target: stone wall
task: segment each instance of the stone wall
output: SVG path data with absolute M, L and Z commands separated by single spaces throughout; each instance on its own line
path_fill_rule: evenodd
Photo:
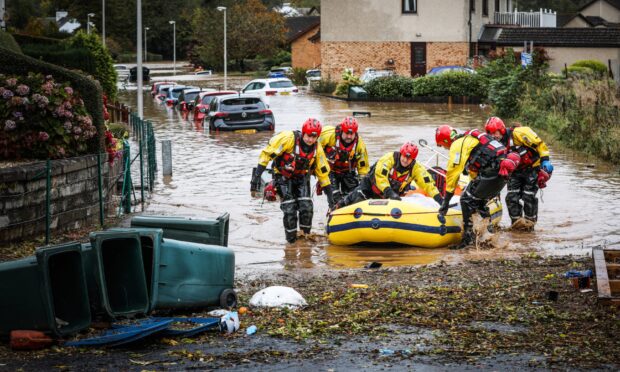
M 0 244 L 40 236 L 46 232 L 46 161 L 17 166 L 0 168 Z M 50 228 L 53 235 L 59 232 L 79 228 L 87 224 L 98 223 L 99 217 L 98 167 L 96 154 L 71 159 L 55 160 L 51 162 L 51 210 Z M 118 204 L 112 197 L 115 192 L 116 179 L 122 172 L 122 163 L 117 159 L 111 167 L 102 156 L 103 199 L 108 204 L 107 209 L 114 211 Z
M 322 78 L 326 78 L 330 75 L 332 80 L 339 81 L 345 68 L 354 68 L 354 74 L 360 76 L 364 71 L 364 69 L 370 67 L 378 69 L 394 69 L 398 75 L 411 76 L 411 48 L 409 42 L 331 42 L 321 41 Z M 393 64 L 389 64 L 387 60 L 393 60 Z
M 469 44 L 466 42 L 429 42 L 426 46 L 427 55 L 426 56 L 427 72 L 434 67 L 454 65 L 464 66 L 467 62 L 469 54 Z
M 317 26 L 302 35 L 291 43 L 292 67 L 296 67 L 308 69 L 315 68 L 321 65 L 321 41 L 313 42 L 307 39 L 316 34 L 319 30 L 318 24 Z

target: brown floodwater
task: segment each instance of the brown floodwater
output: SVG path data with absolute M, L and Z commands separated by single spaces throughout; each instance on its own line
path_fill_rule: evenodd
M 258 155 L 273 133 L 242 134 L 238 133 L 211 134 L 182 117 L 179 113 L 156 103 L 146 91 L 144 96 L 145 118 L 153 122 L 157 141 L 172 139 L 173 163 L 173 176 L 163 180 L 161 173 L 145 213 L 210 218 L 228 211 L 231 216 L 229 245 L 236 251 L 236 265 L 246 268 L 283 267 L 289 269 L 325 266 L 336 268 L 362 267 L 369 262 L 376 261 L 386 266 L 410 265 L 459 260 L 465 254 L 483 257 L 505 253 L 517 254 L 535 249 L 543 253 L 564 255 L 589 253 L 594 244 L 620 242 L 620 225 L 616 219 L 620 201 L 616 196 L 620 191 L 620 176 L 616 167 L 565 150 L 557 146 L 551 146 L 551 157 L 555 170 L 549 185 L 539 196 L 539 221 L 532 233 L 501 231 L 501 239 L 508 247 L 484 252 L 456 252 L 445 249 L 422 249 L 410 247 L 342 247 L 331 245 L 323 235 L 327 203 L 324 196 L 314 196 L 315 209 L 312 239 L 303 239 L 292 245 L 286 244 L 282 223 L 282 213 L 277 202 L 264 202 L 250 197 L 249 186 L 252 168 L 257 164 Z M 372 116 L 359 118 L 361 135 L 367 144 L 371 163 L 386 152 L 397 150 L 404 141 L 424 139 L 433 145 L 435 127 L 448 123 L 460 129 L 482 126 L 488 113 L 476 105 L 419 104 L 403 103 L 351 103 L 302 93 L 297 96 L 268 98 L 267 102 L 274 113 L 276 121 L 276 132 L 297 129 L 306 118 L 315 117 L 325 125 L 334 125 L 354 111 L 370 111 Z M 135 91 L 120 92 L 121 100 L 135 107 Z M 418 161 L 424 161 L 433 155 L 430 151 L 421 149 Z M 228 84 L 234 87 L 250 80 L 237 78 Z M 509 219 L 505 210 L 502 226 L 508 226 Z M 202 81 L 199 85 L 208 86 L 209 82 Z M 445 167 L 445 159 L 438 162 Z

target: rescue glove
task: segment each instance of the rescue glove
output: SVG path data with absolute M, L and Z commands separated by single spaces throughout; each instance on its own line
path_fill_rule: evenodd
M 541 189 L 545 188 L 546 186 L 547 181 L 550 179 L 550 174 L 545 171 L 544 169 L 540 169 L 538 173 L 537 182 L 538 187 Z
M 325 194 L 327 198 L 328 204 L 330 210 L 334 209 L 335 203 L 333 195 L 333 188 L 331 184 L 329 185 L 322 188 L 322 189 Z
M 258 192 L 260 187 L 261 177 L 262 174 L 266 168 L 266 167 L 260 164 L 258 164 L 256 168 L 253 171 L 250 186 L 250 190 L 253 197 Z
M 384 198 L 394 200 L 401 200 L 399 194 L 390 187 L 387 187 L 384 191 Z
M 437 194 L 432 198 L 437 202 L 437 204 L 441 206 L 443 202 L 443 199 L 439 193 Z
M 517 152 L 512 152 L 507 155 L 505 159 L 501 160 L 500 164 L 499 175 L 505 178 L 509 178 L 511 174 L 515 171 L 520 162 L 520 157 Z
M 446 192 L 441 204 L 441 205 L 438 211 L 438 215 L 437 217 L 440 223 L 445 224 L 446 220 L 445 219 L 445 215 L 447 214 L 449 207 L 450 201 L 454 194 L 453 192 Z
M 553 165 L 551 164 L 549 160 L 545 160 L 541 162 L 541 167 L 544 171 L 550 175 L 553 171 L 554 169 Z

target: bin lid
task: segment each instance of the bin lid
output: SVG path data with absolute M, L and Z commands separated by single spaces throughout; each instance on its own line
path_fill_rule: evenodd
M 220 322 L 220 318 L 182 317 L 162 318 L 152 318 L 156 320 L 172 320 L 170 327 L 162 331 L 162 335 L 169 336 L 177 336 L 190 337 L 209 329 L 218 327 Z M 195 327 L 183 329 L 175 328 L 175 323 L 185 323 L 188 327 L 195 324 Z
M 95 337 L 65 343 L 65 346 L 79 347 L 98 346 L 103 346 L 112 347 L 122 345 L 136 341 L 166 329 L 173 323 L 173 319 L 161 319 L 161 320 L 150 318 L 137 320 L 132 325 L 113 325 L 112 329 L 107 330 L 100 335 Z

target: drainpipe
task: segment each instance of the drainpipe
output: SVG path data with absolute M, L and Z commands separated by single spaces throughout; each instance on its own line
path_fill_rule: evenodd
M 468 48 L 469 52 L 468 59 L 472 54 L 472 14 L 470 6 L 468 2 L 465 2 L 469 14 L 468 21 L 469 30 L 468 39 Z

